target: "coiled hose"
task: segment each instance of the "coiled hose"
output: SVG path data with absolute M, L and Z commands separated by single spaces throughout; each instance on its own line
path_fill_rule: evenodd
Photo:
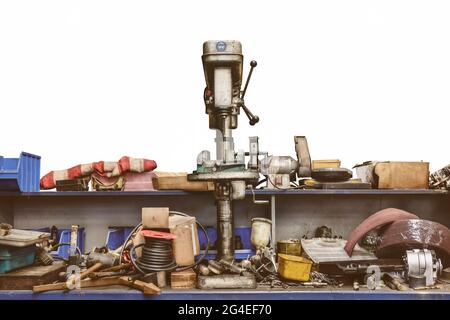
M 137 270 L 144 274 L 153 272 L 164 271 L 169 271 L 175 269 L 177 266 L 173 255 L 172 244 L 172 240 L 155 238 L 145 237 L 145 243 L 137 246 L 132 246 L 130 253 L 130 257 Z M 142 252 L 140 258 L 135 259 L 134 256 L 135 251 L 138 247 L 142 247 Z
M 185 267 L 178 268 L 174 260 L 174 267 L 168 261 L 169 256 L 167 247 L 163 244 L 155 244 L 154 240 L 166 240 L 162 239 L 149 238 L 152 243 L 148 245 L 145 255 L 144 252 L 147 246 L 147 238 L 145 244 L 141 244 L 131 247 L 130 252 L 130 258 L 132 263 L 136 270 L 143 274 L 146 274 L 152 271 L 172 271 L 170 270 L 181 271 L 195 267 L 202 262 L 208 253 L 210 242 L 207 232 L 203 225 L 196 220 L 196 223 L 205 235 L 206 241 L 206 247 L 202 256 L 193 264 Z M 128 247 L 130 240 L 143 224 L 141 222 L 132 230 L 124 243 L 120 252 L 119 264 L 122 263 L 122 258 L 124 250 Z M 140 247 L 143 247 L 141 258 L 141 267 L 135 257 L 135 250 Z M 191 217 L 183 212 L 175 211 L 168 211 L 172 215 L 177 215 L 187 217 Z M 167 240 L 170 244 L 170 256 L 173 260 L 172 248 L 171 247 L 172 240 Z M 163 262 L 167 263 L 165 269 L 163 263 Z M 156 267 L 158 270 L 151 269 Z

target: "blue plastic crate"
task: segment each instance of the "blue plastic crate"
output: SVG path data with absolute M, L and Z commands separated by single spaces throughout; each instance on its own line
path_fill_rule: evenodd
M 106 245 L 110 250 L 114 250 L 120 247 L 125 241 L 128 236 L 134 228 L 135 227 L 115 227 L 113 228 L 109 228 L 106 241 Z
M 246 259 L 250 256 L 254 255 L 255 253 L 254 247 L 251 243 L 251 227 L 235 227 L 235 235 L 240 236 L 243 245 L 243 249 L 235 250 L 235 259 L 238 260 Z M 210 241 L 210 245 L 214 245 L 217 240 L 217 229 L 213 227 L 205 227 Z M 202 255 L 206 246 L 206 238 L 203 232 L 199 229 L 198 233 L 201 251 Z M 208 255 L 204 258 L 210 260 L 215 260 L 217 252 L 214 250 L 209 250 Z M 198 259 L 200 256 L 195 257 Z
M 36 245 L 32 244 L 34 245 L 23 247 L 0 246 L 0 274 L 8 272 L 13 270 L 31 265 L 34 263 L 36 251 Z
M 58 229 L 57 235 L 58 243 L 70 243 L 71 229 Z M 70 246 L 59 246 L 57 250 L 49 253 L 53 256 L 57 256 L 66 259 L 69 257 Z M 77 245 L 83 255 L 85 246 L 85 233 L 86 233 L 84 228 L 78 228 Z M 50 228 L 46 227 L 45 228 L 33 229 L 33 230 L 50 233 Z
M 40 187 L 39 183 L 40 177 L 40 161 L 41 157 L 39 156 L 24 152 L 21 153 L 19 158 L 5 158 L 0 155 L 0 190 L 28 192 L 40 192 Z

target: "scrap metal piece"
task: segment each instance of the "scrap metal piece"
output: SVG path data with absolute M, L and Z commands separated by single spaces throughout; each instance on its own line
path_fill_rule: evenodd
M 435 172 L 431 173 L 429 179 L 429 183 L 431 188 L 441 188 L 445 189 L 446 188 L 450 188 L 450 164 L 445 167 Z
M 352 176 L 352 171 L 348 169 L 344 168 L 320 168 L 316 169 L 313 169 L 311 173 L 311 177 L 316 180 L 320 182 L 336 182 L 349 180 Z
M 199 289 L 255 289 L 257 285 L 255 277 L 252 275 L 217 275 L 215 276 L 198 276 L 198 281 L 197 285 Z
M 348 255 L 352 257 L 353 250 L 356 244 L 370 231 L 382 226 L 393 222 L 398 220 L 409 219 L 418 219 L 418 216 L 415 215 L 406 211 L 394 208 L 388 208 L 379 211 L 373 214 L 366 219 L 359 225 L 354 229 L 348 237 L 347 242 L 344 248 Z
M 246 270 L 242 268 L 241 268 L 237 265 L 232 262 L 227 261 L 222 259 L 219 262 L 225 269 L 232 273 L 239 274 L 243 273 Z
M 10 224 L 4 223 L 0 223 L 0 236 L 5 236 L 9 234 L 11 229 L 12 229 L 12 226 Z
M 407 220 L 400 220 L 393 223 L 387 227 L 381 237 L 376 253 L 378 257 L 389 257 L 402 256 L 405 250 L 424 248 L 435 250 L 436 254 L 443 262 L 444 266 L 448 266 L 450 259 L 450 230 L 445 226 L 436 222 L 418 219 L 409 219 Z
M 210 269 L 206 266 L 202 264 L 201 263 L 198 267 L 198 271 L 201 275 L 206 276 L 208 276 L 210 273 Z
M 319 238 L 314 238 L 312 239 L 301 239 L 301 242 L 304 253 L 316 264 L 339 262 L 366 261 L 377 260 L 377 257 L 373 254 L 362 248 L 358 245 L 354 248 L 355 253 L 351 257 L 345 252 L 344 247 L 346 244 L 346 240 L 341 239 Z
M 315 238 L 332 238 L 332 229 L 326 226 L 320 226 L 322 227 L 318 227 L 315 232 Z
M 208 265 L 208 269 L 213 273 L 217 275 L 218 275 L 222 274 L 225 270 L 222 265 L 217 262 L 213 260 L 209 260 Z
M 396 274 L 391 274 L 386 272 L 386 273 L 383 274 L 382 279 L 388 287 L 394 290 L 402 291 L 406 291 L 409 289 L 408 288 L 399 278 Z

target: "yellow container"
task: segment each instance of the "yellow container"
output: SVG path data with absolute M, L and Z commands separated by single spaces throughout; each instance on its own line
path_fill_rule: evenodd
M 339 168 L 341 164 L 341 161 L 337 159 L 331 159 L 329 160 L 313 160 L 312 163 L 312 169 L 331 168 Z
M 283 278 L 291 280 L 300 281 L 309 281 L 310 277 L 310 273 L 312 265 L 312 261 L 302 257 L 290 255 L 282 254 L 278 254 L 278 269 L 279 273 Z

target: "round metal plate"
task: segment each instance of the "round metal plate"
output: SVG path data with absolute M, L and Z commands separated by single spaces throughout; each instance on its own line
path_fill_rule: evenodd
M 322 168 L 318 169 L 314 169 L 311 174 L 312 178 L 320 182 L 336 182 L 345 181 L 351 178 L 352 178 L 352 171 L 348 169 L 344 168 Z

